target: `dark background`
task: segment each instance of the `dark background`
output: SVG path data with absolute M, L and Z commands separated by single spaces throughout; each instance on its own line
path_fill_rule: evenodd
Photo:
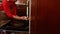
M 32 3 L 31 3 L 31 12 L 32 12 L 32 18 L 33 20 L 31 21 L 31 34 L 60 34 L 60 0 L 31 0 Z M 34 19 L 33 18 L 34 18 Z

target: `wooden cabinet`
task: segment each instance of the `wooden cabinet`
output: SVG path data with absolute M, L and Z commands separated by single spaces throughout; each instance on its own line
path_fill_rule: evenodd
M 32 18 L 36 18 L 30 22 L 32 22 L 31 25 L 31 34 L 60 34 L 59 31 L 60 33 L 60 1 L 59 3 L 60 0 L 32 0 L 31 8 L 32 12 L 31 10 L 32 14 L 31 12 L 32 16 Z

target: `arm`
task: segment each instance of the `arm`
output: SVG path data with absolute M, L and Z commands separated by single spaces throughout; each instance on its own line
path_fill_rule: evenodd
M 20 20 L 29 20 L 29 18 L 25 16 L 13 16 L 15 19 Z

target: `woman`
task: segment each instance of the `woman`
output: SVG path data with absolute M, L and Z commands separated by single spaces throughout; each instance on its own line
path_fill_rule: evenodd
M 2 2 L 3 8 L 8 18 L 20 20 L 28 20 L 28 17 L 24 16 L 20 16 L 22 17 L 16 15 L 17 8 L 16 7 L 15 2 L 18 0 L 3 0 Z M 13 10 L 14 13 L 12 15 L 10 5 L 12 6 Z
M 2 2 L 2 6 L 4 11 L 8 18 L 12 20 L 10 23 L 10 25 L 12 21 L 13 22 L 12 25 L 18 27 L 16 26 L 21 26 L 25 24 L 21 23 L 23 22 L 19 20 L 28 20 L 28 17 L 24 16 L 17 16 L 16 14 L 17 8 L 15 4 L 15 2 L 18 0 L 3 0 Z M 26 22 L 24 21 L 23 21 L 24 23 Z M 8 22 L 7 26 L 9 24 Z M 15 19 L 15 20 L 14 21 L 14 19 Z M 18 23 L 18 21 L 19 21 L 19 22 Z

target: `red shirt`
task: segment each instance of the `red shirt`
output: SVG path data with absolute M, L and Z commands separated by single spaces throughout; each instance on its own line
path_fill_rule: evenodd
M 0 10 L 2 10 L 3 9 L 8 17 L 9 18 L 13 18 L 13 15 L 16 15 L 16 11 L 17 9 L 15 3 L 11 2 L 9 3 L 7 0 L 3 0 L 2 3 L 1 7 L 0 5 Z M 14 13 L 12 15 L 11 10 L 11 9 L 9 5 L 11 3 L 11 6 L 13 6 Z
M 3 10 L 3 7 L 1 2 L 0 7 L 0 11 Z

